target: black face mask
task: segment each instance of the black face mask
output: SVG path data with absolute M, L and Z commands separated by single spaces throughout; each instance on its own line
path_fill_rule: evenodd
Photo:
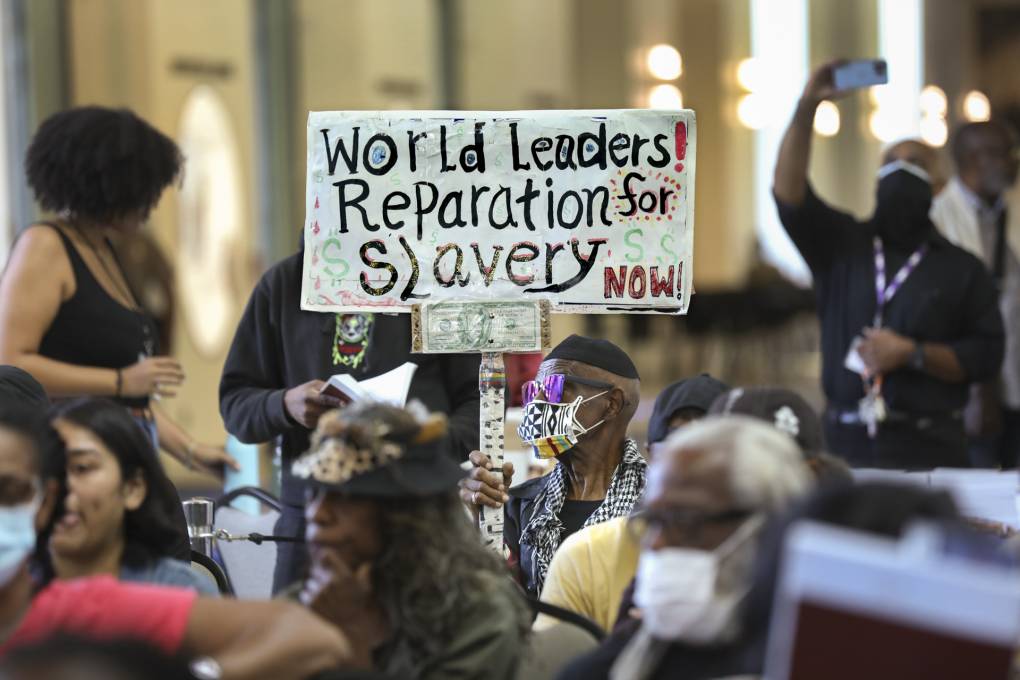
M 901 167 L 891 171 L 879 180 L 876 193 L 877 201 L 872 221 L 877 233 L 888 246 L 899 249 L 914 250 L 931 234 L 934 228 L 929 216 L 932 200 L 932 189 L 930 183 L 909 170 Z

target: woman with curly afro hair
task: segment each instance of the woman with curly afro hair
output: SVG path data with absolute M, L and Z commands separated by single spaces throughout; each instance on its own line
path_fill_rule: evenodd
M 0 363 L 15 365 L 34 375 L 52 397 L 105 396 L 121 402 L 164 450 L 189 465 L 212 469 L 237 464 L 221 448 L 200 444 L 156 409 L 150 408 L 150 398 L 172 397 L 185 376 L 178 361 L 158 354 L 156 327 L 129 286 L 110 237 L 140 229 L 166 188 L 179 176 L 183 160 L 177 144 L 129 110 L 90 106 L 61 111 L 42 122 L 28 149 L 25 164 L 27 180 L 40 206 L 55 217 L 29 226 L 16 239 L 0 284 Z

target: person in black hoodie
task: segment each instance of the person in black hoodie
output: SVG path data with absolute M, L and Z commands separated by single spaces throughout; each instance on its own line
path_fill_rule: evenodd
M 339 314 L 303 311 L 300 304 L 304 248 L 268 269 L 257 285 L 241 318 L 224 367 L 220 385 L 220 410 L 227 430 L 244 443 L 258 443 L 281 437 L 282 468 L 281 497 L 283 509 L 274 534 L 303 537 L 305 526 L 303 515 L 304 489 L 302 482 L 291 475 L 291 462 L 308 449 L 310 433 L 324 412 L 341 406 L 339 400 L 318 393 L 331 375 L 347 373 L 360 380 L 380 375 L 411 360 L 418 365 L 407 400 L 419 399 L 429 411 L 448 414 L 449 424 L 446 446 L 450 455 L 461 461 L 478 446 L 479 399 L 478 384 L 479 355 L 448 354 L 411 356 L 410 314 L 355 313 Z M 279 543 L 273 591 L 282 589 L 299 578 L 308 561 L 303 544 Z

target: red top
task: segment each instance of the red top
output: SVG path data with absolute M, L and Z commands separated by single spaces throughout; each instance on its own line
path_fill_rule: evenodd
M 93 638 L 130 637 L 148 642 L 171 654 L 177 652 L 181 646 L 196 594 L 189 590 L 119 582 L 108 575 L 70 581 L 54 581 L 35 596 L 27 613 L 14 633 L 0 645 L 0 657 L 15 648 L 39 641 L 58 632 L 84 635 Z

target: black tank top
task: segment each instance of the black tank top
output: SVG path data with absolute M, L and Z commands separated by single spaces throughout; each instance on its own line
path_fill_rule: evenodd
M 75 282 L 75 293 L 62 303 L 55 318 L 42 338 L 39 350 L 41 356 L 76 365 L 116 369 L 123 369 L 157 352 L 157 335 L 154 321 L 143 311 L 129 309 L 110 296 L 93 275 L 73 244 L 60 228 L 51 223 L 44 222 L 59 234 L 71 264 Z M 148 397 L 124 398 L 118 400 L 129 407 L 146 407 L 149 401 Z M 119 268 L 121 263 L 107 240 Z

